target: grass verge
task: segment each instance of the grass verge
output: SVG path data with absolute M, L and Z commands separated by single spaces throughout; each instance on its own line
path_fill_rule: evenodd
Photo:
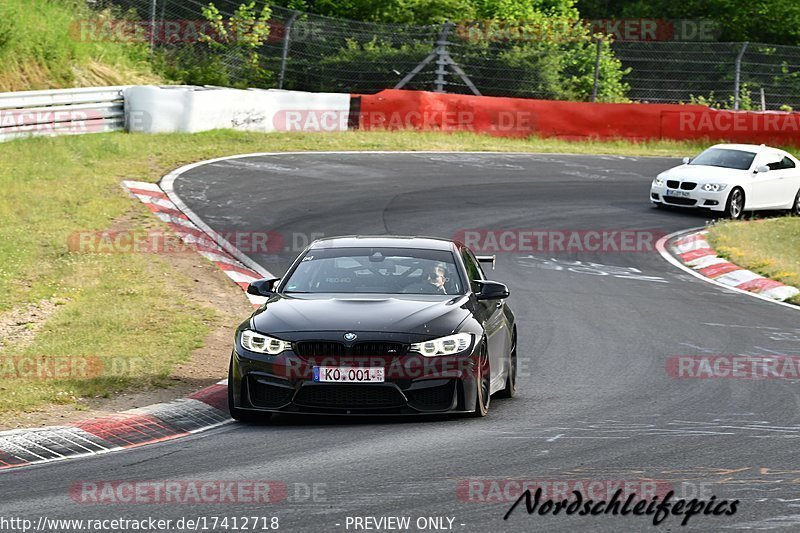
M 680 142 L 570 142 L 548 139 L 502 139 L 467 133 L 349 132 L 326 134 L 281 133 L 274 134 L 217 131 L 198 134 L 140 135 L 114 133 L 67 137 L 29 139 L 0 143 L 0 318 L 34 302 L 59 302 L 30 342 L 0 345 L 0 361 L 7 366 L 0 370 L 0 420 L 22 410 L 32 410 L 46 404 L 73 404 L 83 397 L 108 395 L 117 391 L 165 385 L 171 369 L 188 358 L 220 316 L 208 305 L 186 296 L 194 291 L 192 281 L 164 256 L 150 255 L 69 253 L 68 237 L 75 232 L 120 228 L 136 230 L 160 225 L 144 207 L 128 198 L 118 183 L 124 179 L 155 182 L 168 171 L 189 162 L 220 156 L 260 151 L 347 150 L 442 150 L 517 151 L 654 156 L 683 156 L 698 152 L 705 144 Z M 104 362 L 98 375 L 61 379 L 20 379 L 12 362 L 34 359 L 46 365 L 54 359 L 71 356 Z M 137 371 L 117 373 L 120 363 Z
M 800 287 L 800 217 L 786 217 L 739 221 L 721 221 L 709 228 L 708 239 L 719 255 L 742 267 L 791 286 Z M 800 305 L 800 294 L 788 301 Z
M 98 13 L 91 10 L 85 1 L 63 0 L 1 0 L 0 8 L 0 92 L 88 86 L 159 83 L 159 79 L 150 69 L 148 46 L 144 43 L 136 42 L 126 43 L 95 36 L 91 30 L 111 21 L 109 10 Z

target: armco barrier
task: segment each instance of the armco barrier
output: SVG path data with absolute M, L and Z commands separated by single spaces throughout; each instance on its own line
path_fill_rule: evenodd
M 123 91 L 127 86 L 106 87 L 0 93 L 0 141 L 35 135 L 79 134 L 120 130 L 124 129 L 124 110 Z
M 416 91 L 386 90 L 374 95 L 353 96 L 346 94 L 182 86 L 119 86 L 0 94 L 0 141 L 31 135 L 75 134 L 121 130 L 150 133 L 171 132 L 196 132 L 219 128 L 229 128 L 254 131 L 341 131 L 349 129 L 410 129 L 450 131 L 465 130 L 510 137 L 542 136 L 575 140 L 591 138 L 662 139 L 725 139 L 739 142 L 790 145 L 800 145 L 800 113 L 725 111 L 694 105 L 587 103 L 459 95 Z
M 471 131 L 509 137 L 541 136 L 575 140 L 591 138 L 603 139 L 622 138 L 637 140 L 654 139 L 727 139 L 732 141 L 789 145 L 800 144 L 800 113 L 725 111 L 694 105 L 652 104 L 621 104 L 555 101 L 459 95 L 417 91 L 385 90 L 377 94 L 360 96 L 359 129 L 409 129 L 455 131 Z
M 304 92 L 254 89 L 244 90 L 209 87 L 176 87 L 134 86 L 125 90 L 126 120 L 129 131 L 149 133 L 182 132 L 196 132 L 224 128 L 266 132 L 279 131 L 344 131 L 348 129 L 350 95 L 335 93 L 308 93 Z

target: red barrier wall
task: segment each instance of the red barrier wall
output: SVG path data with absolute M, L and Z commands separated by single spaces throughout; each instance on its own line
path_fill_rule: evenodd
M 800 113 L 769 112 L 719 111 L 696 105 L 656 104 L 621 104 L 573 102 L 459 95 L 417 91 L 385 90 L 375 95 L 361 95 L 360 129 L 409 129 L 455 131 L 473 131 L 500 136 L 517 137 L 537 136 L 570 139 L 596 138 L 600 139 L 623 138 L 638 140 L 651 139 L 724 139 L 736 142 L 800 145 Z

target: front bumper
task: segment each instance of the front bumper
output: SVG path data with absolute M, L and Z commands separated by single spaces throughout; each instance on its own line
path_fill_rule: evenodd
M 333 357 L 313 359 L 300 357 L 290 350 L 274 357 L 245 351 L 238 347 L 233 351 L 232 371 L 229 380 L 235 407 L 248 410 L 290 413 L 368 415 L 380 414 L 411 415 L 471 412 L 475 409 L 477 353 L 457 356 L 429 358 L 413 354 L 377 357 Z M 313 366 L 330 366 L 383 367 L 385 375 L 384 383 L 321 383 L 313 381 Z
M 665 186 L 659 186 L 651 185 L 650 196 L 650 202 L 671 206 L 700 208 L 715 211 L 724 211 L 726 205 L 728 193 L 727 189 L 717 192 L 711 192 L 702 190 L 700 185 L 695 190 L 688 191 L 675 189 L 671 189 Z

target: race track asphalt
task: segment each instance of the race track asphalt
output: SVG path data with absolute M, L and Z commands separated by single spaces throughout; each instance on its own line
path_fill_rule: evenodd
M 670 265 L 653 250 L 637 252 L 593 251 L 534 253 L 523 250 L 500 253 L 492 277 L 509 285 L 519 330 L 520 374 L 516 399 L 493 401 L 488 419 L 275 418 L 271 425 L 230 424 L 195 436 L 118 453 L 0 472 L 0 516 L 79 518 L 235 516 L 277 516 L 284 531 L 346 531 L 347 516 L 383 516 L 451 517 L 456 531 L 644 531 L 680 529 L 680 517 L 671 516 L 655 529 L 649 517 L 527 515 L 522 505 L 504 522 L 510 502 L 465 501 L 464 483 L 515 480 L 556 481 L 658 480 L 681 495 L 741 501 L 734 516 L 694 516 L 685 530 L 800 528 L 799 381 L 672 378 L 665 370 L 668 358 L 681 355 L 800 354 L 800 312 L 709 285 Z M 216 162 L 187 171 L 175 181 L 175 191 L 192 210 L 219 233 L 278 231 L 287 247 L 276 254 L 248 254 L 278 276 L 312 234 L 415 234 L 451 237 L 464 229 L 565 231 L 644 230 L 660 235 L 704 224 L 709 214 L 653 209 L 647 199 L 652 176 L 678 163 L 675 159 L 564 155 L 419 153 L 408 154 L 307 154 L 261 156 Z M 82 480 L 165 480 L 275 480 L 286 484 L 290 500 L 274 504 L 96 505 L 75 503 L 68 490 Z M 305 499 L 306 488 L 315 485 L 323 493 Z

